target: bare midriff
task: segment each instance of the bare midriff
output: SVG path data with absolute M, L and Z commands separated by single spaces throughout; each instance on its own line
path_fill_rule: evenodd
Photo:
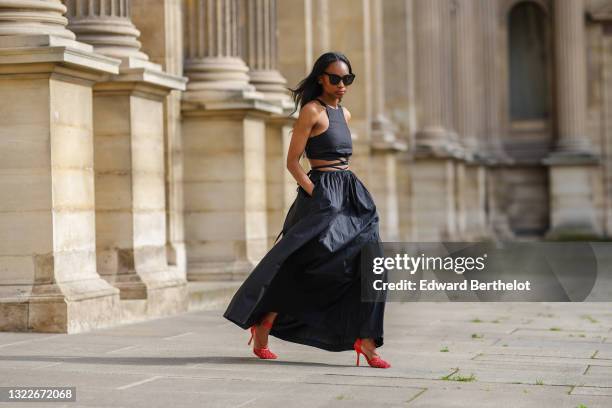
M 349 169 L 349 164 L 345 165 L 341 164 L 338 164 L 339 159 L 333 160 L 312 159 L 308 159 L 311 166 L 312 167 L 321 166 L 327 164 L 334 165 L 344 170 Z M 338 170 L 338 168 L 330 167 L 320 167 L 322 168 L 317 168 L 317 170 L 326 171 L 333 171 Z

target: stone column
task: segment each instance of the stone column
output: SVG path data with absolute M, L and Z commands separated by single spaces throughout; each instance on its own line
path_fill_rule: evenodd
M 352 116 L 349 125 L 353 139 L 353 154 L 351 162 L 351 168 L 366 185 L 370 187 L 372 165 L 370 162 L 372 145 L 371 141 L 373 102 L 374 98 L 371 79 L 372 75 L 372 67 L 374 63 L 372 55 L 371 10 L 370 0 L 336 0 L 331 3 L 334 9 L 343 10 L 343 13 L 336 13 L 332 24 L 330 20 L 329 35 L 330 46 L 332 50 L 341 50 L 350 60 L 356 78 L 342 102 L 350 111 Z M 308 73 L 311 69 L 316 55 L 309 63 Z
M 415 41 L 413 0 L 382 0 L 383 14 L 382 36 L 387 39 L 383 44 L 385 58 L 383 68 L 383 74 L 386 79 L 384 83 L 384 99 L 386 112 L 390 120 L 398 125 L 398 135 L 409 144 L 417 129 L 416 117 L 415 78 L 415 68 L 416 64 L 414 48 Z
M 499 6 L 497 1 L 480 0 L 479 9 L 481 18 L 480 23 L 482 43 L 481 56 L 480 60 L 483 68 L 482 79 L 485 83 L 485 93 L 484 97 L 485 107 L 484 117 L 485 121 L 484 143 L 489 161 L 493 163 L 511 163 L 510 157 L 504 152 L 501 136 L 501 111 L 500 88 L 503 84 L 500 80 L 503 67 L 499 67 L 497 55 L 500 51 L 499 32 L 500 28 L 499 17 Z
M 64 0 L 68 9 L 68 15 L 70 19 L 70 29 L 76 34 L 78 39 L 94 46 L 97 51 L 106 55 L 121 59 L 133 57 L 148 61 L 148 56 L 140 51 L 141 44 L 138 40 L 139 32 L 130 20 L 130 0 Z
M 183 162 L 181 128 L 181 106 L 182 90 L 172 90 L 165 101 L 165 117 L 164 121 L 166 156 L 165 160 L 166 186 L 166 206 L 167 258 L 169 267 L 177 269 L 179 274 L 186 275 L 186 257 L 184 237 L 183 170 Z M 161 0 L 153 2 L 149 0 L 131 0 L 131 19 L 140 32 L 139 40 L 142 44 L 141 50 L 154 62 L 160 64 L 165 72 L 179 76 L 183 75 L 183 16 L 181 0 Z
M 266 183 L 266 122 L 272 114 L 282 114 L 282 109 L 278 104 L 268 100 L 249 83 L 248 67 L 240 56 L 242 46 L 238 26 L 242 16 L 238 0 L 185 0 L 185 69 L 190 81 L 183 100 L 183 142 L 185 170 L 184 178 L 186 239 L 189 280 L 242 280 L 268 250 Z
M 371 180 L 378 181 L 370 184 L 370 189 L 375 199 L 381 219 L 381 226 L 380 231 L 381 239 L 388 241 L 397 241 L 399 237 L 399 213 L 397 159 L 398 152 L 405 151 L 407 146 L 404 140 L 398 138 L 398 126 L 389 119 L 385 98 L 385 55 L 384 50 L 385 38 L 383 34 L 383 6 L 381 0 L 370 0 L 370 15 L 371 39 L 370 43 L 372 47 L 371 56 L 377 67 L 371 71 L 372 77 L 368 79 L 373 85 L 373 112 L 371 137 L 372 153 L 370 162 L 371 166 Z
M 449 74 L 446 67 L 449 62 L 448 50 L 450 43 L 446 37 L 450 34 L 448 26 L 448 2 L 444 0 L 414 0 L 415 26 L 415 47 L 417 66 L 418 129 L 415 138 L 415 160 L 410 167 L 413 217 L 414 238 L 421 240 L 450 240 L 456 237 L 457 204 L 455 191 L 456 177 L 455 161 L 461 157 L 461 148 L 454 142 L 448 103 L 444 100 L 448 97 L 446 90 Z
M 604 89 L 602 97 L 603 105 L 603 113 L 605 117 L 612 118 L 612 57 L 612 35 L 602 35 L 602 66 Z M 605 198 L 604 213 L 605 236 L 612 236 L 612 154 L 607 154 L 604 159 L 603 168 L 603 194 Z M 609 125 L 603 136 L 603 148 L 608 152 L 612 152 L 612 127 Z M 612 9 L 607 13 L 606 14 L 604 9 L 602 15 L 594 15 L 598 22 L 602 23 L 601 28 L 612 22 Z
M 458 0 L 456 11 L 456 33 L 454 46 L 457 51 L 456 56 L 457 60 L 456 69 L 457 78 L 455 88 L 455 97 L 453 105 L 455 110 L 456 126 L 466 149 L 466 155 L 468 159 L 472 159 L 478 154 L 479 146 L 477 137 L 478 127 L 478 116 L 479 112 L 475 105 L 479 104 L 477 93 L 478 72 L 475 68 L 478 64 L 476 51 L 477 43 L 476 31 L 478 23 L 475 17 L 475 4 L 473 0 Z
M 74 34 L 66 29 L 65 6 L 58 0 L 36 1 L 0 1 L 0 66 L 2 70 L 0 81 L 0 165 L 2 198 L 0 207 L 0 330 L 73 333 L 114 325 L 120 320 L 119 291 L 100 278 L 96 269 L 92 115 L 92 85 L 107 75 L 118 72 L 119 61 L 93 52 L 92 46 L 74 41 Z
M 443 1 L 441 9 L 441 25 L 442 45 L 440 50 L 442 54 L 442 73 L 441 78 L 444 97 L 442 101 L 443 123 L 447 133 L 447 143 L 455 149 L 458 160 L 454 161 L 452 174 L 454 178 L 451 182 L 452 186 L 454 205 L 453 209 L 455 225 L 450 230 L 449 238 L 458 239 L 465 239 L 466 214 L 465 189 L 467 185 L 465 175 L 465 163 L 461 159 L 465 158 L 465 141 L 459 136 L 457 128 L 457 114 L 455 107 L 457 96 L 455 77 L 457 70 L 458 55 L 460 51 L 456 46 L 458 31 L 457 13 L 458 5 L 456 1 Z
M 291 116 L 294 105 L 287 90 L 287 80 L 278 72 L 277 0 L 241 0 L 241 5 L 246 15 L 246 22 L 243 51 L 243 57 L 249 68 L 248 74 L 251 82 L 259 92 L 263 93 L 265 99 L 275 103 L 284 110 L 280 115 L 274 115 L 266 122 L 266 168 L 268 245 L 272 245 L 282 226 L 287 211 L 296 194 L 296 182 L 286 168 L 286 157 L 291 136 L 290 132 L 298 112 Z
M 396 147 L 401 149 L 405 143 L 397 140 L 397 126 L 390 119 L 387 114 L 385 96 L 385 55 L 384 50 L 385 38 L 383 34 L 383 10 L 381 0 L 370 0 L 370 15 L 371 39 L 370 43 L 372 47 L 371 58 L 375 63 L 377 68 L 371 71 L 372 77 L 369 79 L 373 85 L 372 122 L 372 143 L 373 147 L 379 147 L 385 149 Z
M 277 17 L 277 0 L 241 0 L 246 16 L 245 39 L 243 57 L 249 69 L 248 74 L 250 78 L 250 83 L 254 85 L 257 91 L 262 92 L 266 99 L 283 101 L 289 108 L 291 106 L 286 88 L 287 82 L 278 70 L 278 54 L 276 21 Z
M 486 236 L 485 192 L 485 168 L 480 151 L 481 147 L 478 138 L 480 128 L 479 119 L 481 102 L 478 97 L 478 55 L 476 50 L 478 46 L 476 8 L 477 4 L 472 0 L 458 0 L 455 4 L 456 34 L 453 46 L 456 51 L 456 76 L 454 105 L 457 131 L 465 148 L 466 161 L 459 170 L 459 174 L 463 175 L 465 182 L 461 183 L 458 196 L 460 211 L 458 230 L 459 235 L 467 239 L 474 239 Z
M 573 156 L 580 153 L 592 157 L 592 148 L 587 132 L 586 101 L 586 70 L 585 49 L 584 0 L 557 0 L 554 4 L 554 34 L 556 59 L 555 64 L 557 85 L 558 137 L 555 151 L 559 153 L 566 152 Z
M 60 0 L 45 0 L 37 1 L 18 0 L 14 1 L 3 1 L 0 5 L 0 36 L 37 36 L 37 35 L 58 37 L 73 40 L 75 39 L 75 34 L 66 28 L 66 19 L 63 15 L 66 10 L 65 6 L 61 4 Z
M 392 122 L 398 125 L 396 136 L 408 146 L 412 147 L 414 134 L 417 128 L 416 119 L 416 107 L 414 70 L 416 62 L 414 52 L 414 27 L 413 0 L 384 0 L 382 4 L 383 8 L 383 37 L 388 40 L 384 42 L 384 84 L 385 106 L 386 112 Z M 413 159 L 411 148 L 397 154 L 396 173 L 397 181 L 399 241 L 408 241 L 412 239 L 411 234 L 413 230 L 413 213 L 410 205 L 412 196 L 411 188 L 410 165 Z
M 587 130 L 586 70 L 585 41 L 585 20 L 584 0 L 557 0 L 554 4 L 554 19 L 555 61 L 557 84 L 557 101 L 558 134 L 555 150 L 543 162 L 549 166 L 551 205 L 550 229 L 546 235 L 551 239 L 557 238 L 583 236 L 592 237 L 601 235 L 601 231 L 595 220 L 595 211 L 593 195 L 593 182 L 599 161 L 593 152 Z
M 118 58 L 122 61 L 119 74 L 95 85 L 93 110 L 94 126 L 94 159 L 96 179 L 96 235 L 98 270 L 103 277 L 120 289 L 122 299 L 146 299 L 146 311 L 133 311 L 144 316 L 132 316 L 136 318 L 168 315 L 187 310 L 186 277 L 168 266 L 166 251 L 165 154 L 164 139 L 164 100 L 172 89 L 185 89 L 186 79 L 166 73 L 140 50 L 139 32 L 130 19 L 130 0 L 68 0 L 69 28 L 73 29 L 79 39 L 92 45 L 99 53 Z
M 500 51 L 500 33 L 499 6 L 497 1 L 479 0 L 476 4 L 476 10 L 479 21 L 478 64 L 482 85 L 481 99 L 483 108 L 479 109 L 481 118 L 480 145 L 484 161 L 488 166 L 486 171 L 487 189 L 488 216 L 487 229 L 497 237 L 508 240 L 513 238 L 514 234 L 510 227 L 507 209 L 507 204 L 502 194 L 508 189 L 504 186 L 505 178 L 502 167 L 512 163 L 512 159 L 505 153 L 502 142 L 501 88 L 502 84 L 501 73 L 506 68 L 499 66 L 497 55 Z
M 261 94 L 256 92 L 255 86 L 249 83 L 250 78 L 248 74 L 249 69 L 241 56 L 241 48 L 239 30 L 239 0 L 184 0 L 185 23 L 184 51 L 185 55 L 184 70 L 190 80 L 183 101 L 194 101 L 194 103 L 224 99 L 263 98 Z
M 69 27 L 77 36 L 78 40 L 92 45 L 96 51 L 104 55 L 120 59 L 122 63 L 119 71 L 123 76 L 112 78 L 114 83 L 120 79 L 124 82 L 132 80 L 139 75 L 147 78 L 145 79 L 159 88 L 172 89 L 183 89 L 186 79 L 163 71 L 161 65 L 150 61 L 148 55 L 141 50 L 142 45 L 139 40 L 140 32 L 133 23 L 131 17 L 131 0 L 64 0 L 68 9 Z
M 439 155 L 450 155 L 453 151 L 448 135 L 448 129 L 444 127 L 447 120 L 445 113 L 445 100 L 446 96 L 444 88 L 446 71 L 443 66 L 444 62 L 445 30 L 443 26 L 445 20 L 443 16 L 445 9 L 445 0 L 414 0 L 415 20 L 417 76 L 417 95 L 419 104 L 418 115 L 419 129 L 416 135 L 417 150 L 427 152 L 434 152 Z
M 457 157 L 461 157 L 465 155 L 464 148 L 464 142 L 459 136 L 457 132 L 457 126 L 455 106 L 456 93 L 455 84 L 455 77 L 457 69 L 457 61 L 460 50 L 457 49 L 455 44 L 457 33 L 457 12 L 458 6 L 457 2 L 445 0 L 441 2 L 439 13 L 441 44 L 440 50 L 442 67 L 440 67 L 441 73 L 440 80 L 443 97 L 441 101 L 442 107 L 442 122 L 447 134 L 448 145 L 451 146 L 454 153 Z

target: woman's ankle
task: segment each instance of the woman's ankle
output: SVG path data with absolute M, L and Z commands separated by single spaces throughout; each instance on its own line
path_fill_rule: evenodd
M 376 345 L 373 339 L 371 338 L 362 338 L 362 344 L 369 348 L 376 348 Z
M 376 350 L 376 346 L 375 341 L 371 338 L 362 338 L 362 350 L 366 352 L 371 356 L 375 356 L 377 355 Z
M 264 322 L 268 322 L 273 324 L 274 320 L 275 320 L 278 313 L 276 312 L 269 312 L 260 320 L 259 324 L 261 324 Z
M 254 337 L 255 342 L 254 347 L 257 348 L 262 348 L 268 345 L 268 337 L 269 331 L 270 329 L 264 326 L 260 323 L 255 326 L 255 339 Z

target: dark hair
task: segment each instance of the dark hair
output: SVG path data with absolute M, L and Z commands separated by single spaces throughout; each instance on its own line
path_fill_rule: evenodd
M 350 62 L 344 54 L 337 52 L 328 52 L 321 55 L 314 63 L 311 73 L 299 83 L 296 89 L 287 88 L 291 93 L 296 106 L 289 116 L 290 116 L 297 110 L 299 105 L 303 106 L 309 102 L 315 99 L 322 93 L 323 89 L 322 85 L 318 83 L 318 77 L 324 73 L 324 72 L 330 64 L 336 61 L 340 61 L 345 62 L 349 69 L 349 73 L 353 74 Z

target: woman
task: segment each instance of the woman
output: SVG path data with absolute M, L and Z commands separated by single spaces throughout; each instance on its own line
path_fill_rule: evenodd
M 298 118 L 295 123 L 285 165 L 297 182 L 297 197 L 288 212 L 281 232 L 283 236 L 261 260 L 235 294 L 224 314 L 226 318 L 245 329 L 250 328 L 255 354 L 262 359 L 273 359 L 278 357 L 267 347 L 269 334 L 278 338 L 331 351 L 355 350 L 357 354 L 357 366 L 362 353 L 371 367 L 387 368 L 391 365 L 382 359 L 375 350 L 383 344 L 383 328 L 384 302 L 361 302 L 360 251 L 367 242 L 380 242 L 376 207 L 368 190 L 349 168 L 348 160 L 352 153 L 352 139 L 347 123 L 351 117 L 350 112 L 339 103 L 355 77 L 348 59 L 343 54 L 329 52 L 319 57 L 309 75 L 301 81 L 297 89 L 291 89 L 296 106 L 302 105 Z M 299 162 L 304 150 L 310 162 L 311 170 L 306 174 Z

